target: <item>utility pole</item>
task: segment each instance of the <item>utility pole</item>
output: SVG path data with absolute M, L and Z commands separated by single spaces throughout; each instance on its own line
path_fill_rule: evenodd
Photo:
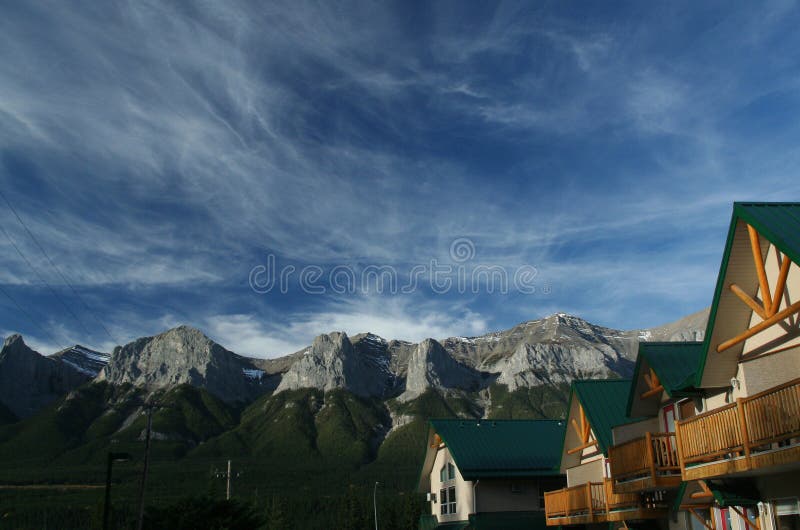
M 226 496 L 226 500 L 230 500 L 231 490 L 231 462 L 230 458 L 227 462 L 227 481 Z
M 143 468 L 141 479 L 139 497 L 139 515 L 138 519 L 137 530 L 142 530 L 143 526 L 144 506 L 145 489 L 149 463 L 149 456 L 151 439 L 152 421 L 152 413 L 154 406 L 152 403 L 147 406 L 147 424 L 146 431 L 145 450 Z
M 378 517 L 377 512 L 376 495 L 377 487 L 380 483 L 376 481 L 374 484 L 373 493 L 373 502 L 374 514 L 375 530 L 378 530 Z

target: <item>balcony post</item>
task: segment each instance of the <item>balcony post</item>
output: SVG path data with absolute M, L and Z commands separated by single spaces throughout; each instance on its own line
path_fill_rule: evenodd
M 747 423 L 744 409 L 745 403 L 742 398 L 737 398 L 736 401 L 737 413 L 741 432 L 744 456 L 747 463 L 747 467 L 750 468 L 751 463 L 749 435 L 747 429 Z
M 681 470 L 681 474 L 684 474 L 685 468 L 683 453 L 683 442 L 681 434 L 681 421 L 679 420 L 675 422 L 675 433 L 676 447 L 678 459 L 678 464 Z
M 587 482 L 587 494 L 589 514 L 590 518 L 592 518 L 594 510 L 593 506 L 592 489 L 592 484 L 591 482 Z
M 563 501 L 564 505 L 565 515 L 569 517 L 572 512 L 571 497 L 569 493 L 569 489 L 570 488 L 566 487 L 561 490 L 561 493 L 564 499 Z
M 648 458 L 648 463 L 650 470 L 650 474 L 653 481 L 655 484 L 656 476 L 655 461 L 654 454 L 652 437 L 652 433 L 648 431 L 646 434 L 647 454 Z

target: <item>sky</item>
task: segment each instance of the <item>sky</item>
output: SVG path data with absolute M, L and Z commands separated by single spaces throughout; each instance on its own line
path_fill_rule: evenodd
M 236 353 L 269 358 L 299 350 L 318 334 L 338 330 L 409 340 L 476 335 L 564 311 L 608 327 L 634 329 L 664 324 L 709 306 L 734 201 L 793 201 L 799 198 L 800 12 L 795 2 L 670 2 L 663 5 L 641 2 L 292 2 L 1 2 L 0 32 L 0 334 L 18 333 L 46 354 L 76 343 L 103 350 L 183 324 L 193 325 Z

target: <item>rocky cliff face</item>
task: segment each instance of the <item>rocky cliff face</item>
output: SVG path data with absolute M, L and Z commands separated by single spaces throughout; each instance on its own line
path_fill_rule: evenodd
M 304 388 L 318 388 L 326 391 L 341 388 L 348 390 L 357 395 L 368 397 L 382 397 L 393 386 L 394 376 L 389 369 L 389 359 L 382 339 L 370 334 L 368 343 L 356 350 L 345 333 L 335 332 L 316 337 L 312 344 L 282 377 L 277 391 Z
M 57 358 L 45 357 L 27 346 L 20 335 L 11 335 L 4 342 L 0 355 L 0 401 L 19 418 L 28 417 L 70 391 L 89 381 L 91 377 Z
M 708 311 L 702 311 L 676 322 L 654 329 L 623 331 L 597 326 L 575 316 L 558 313 L 542 319 L 525 322 L 507 330 L 476 337 L 452 337 L 439 342 L 429 338 L 418 344 L 401 341 L 387 341 L 372 334 L 355 335 L 352 345 L 341 333 L 320 336 L 289 368 L 277 390 L 311 387 L 326 390 L 345 388 L 361 395 L 396 397 L 404 401 L 415 398 L 429 388 L 445 392 L 453 390 L 478 391 L 495 382 L 506 385 L 511 390 L 547 384 L 568 383 L 575 379 L 586 378 L 625 377 L 632 373 L 640 340 L 695 340 L 702 337 Z M 371 386 L 367 390 L 359 380 L 368 381 Z M 349 378 L 344 367 L 349 367 Z
M 403 401 L 415 398 L 430 388 L 437 389 L 455 389 L 476 391 L 486 386 L 491 379 L 491 374 L 481 372 L 457 361 L 453 357 L 440 343 L 432 339 L 426 339 L 419 344 L 409 358 L 405 381 L 404 392 L 398 397 Z
M 92 378 L 96 377 L 108 363 L 110 358 L 110 354 L 96 351 L 80 345 L 76 345 L 60 351 L 50 356 L 73 367 L 78 371 Z
M 507 330 L 476 337 L 453 337 L 438 341 L 429 338 L 417 344 L 405 341 L 387 340 L 370 333 L 355 335 L 352 340 L 344 333 L 336 332 L 318 336 L 308 348 L 277 359 L 252 359 L 230 352 L 196 329 L 184 326 L 116 348 L 110 356 L 77 345 L 45 358 L 25 346 L 20 336 L 9 337 L 0 355 L 0 400 L 18 416 L 25 416 L 93 377 L 116 384 L 129 383 L 151 389 L 169 388 L 185 383 L 206 389 L 227 402 L 249 401 L 266 392 L 306 388 L 325 390 L 344 389 L 363 397 L 411 400 L 431 388 L 442 393 L 458 392 L 475 396 L 495 382 L 507 386 L 509 390 L 569 382 L 578 378 L 598 378 L 631 375 L 639 340 L 702 340 L 708 313 L 707 309 L 673 323 L 653 329 L 623 331 L 597 326 L 577 317 L 560 313 L 542 319 L 525 322 Z
M 152 389 L 164 388 L 186 383 L 197 387 L 204 388 L 226 401 L 247 401 L 274 387 L 274 379 L 250 360 L 227 350 L 210 339 L 197 329 L 187 326 L 181 326 L 156 336 L 141 338 L 122 347 L 117 347 L 112 354 L 108 363 L 99 374 L 97 379 L 115 384 L 130 383 Z

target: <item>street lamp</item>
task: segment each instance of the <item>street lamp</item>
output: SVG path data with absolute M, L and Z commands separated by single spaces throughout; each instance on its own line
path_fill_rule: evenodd
M 376 481 L 374 484 L 373 493 L 373 504 L 374 512 L 375 530 L 379 529 L 378 528 L 377 503 L 376 505 L 376 493 L 377 487 L 380 483 Z
M 110 506 L 110 495 L 112 475 L 112 470 L 113 462 L 121 462 L 130 461 L 132 458 L 130 454 L 126 453 L 108 452 L 107 457 L 107 470 L 105 492 L 105 497 L 103 517 L 103 529 L 108 530 L 109 526 Z

